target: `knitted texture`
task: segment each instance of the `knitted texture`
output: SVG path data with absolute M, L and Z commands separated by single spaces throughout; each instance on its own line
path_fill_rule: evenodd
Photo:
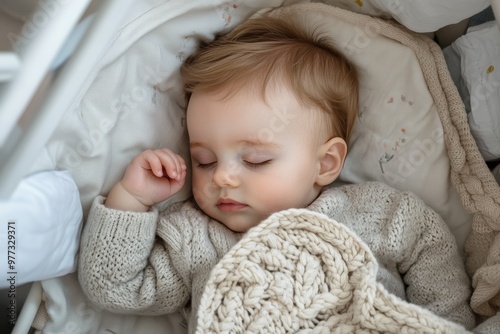
M 361 28 L 377 27 L 377 34 L 399 42 L 408 47 L 415 53 L 430 93 L 434 100 L 443 128 L 445 142 L 450 163 L 450 174 L 451 180 L 460 197 L 465 210 L 473 215 L 472 229 L 465 246 L 467 257 L 466 267 L 468 273 L 473 279 L 474 290 L 471 301 L 472 310 L 481 315 L 492 316 L 500 310 L 500 188 L 481 155 L 470 130 L 464 105 L 450 75 L 440 47 L 429 38 L 412 32 L 393 21 L 387 21 L 362 15 L 319 3 L 306 3 L 278 9 L 274 15 L 290 16 L 298 13 L 315 12 L 327 15 L 333 20 L 341 20 L 355 25 Z
M 342 280 L 345 275 L 362 278 L 367 275 L 353 273 L 359 271 L 364 273 L 364 264 L 373 271 L 376 281 L 383 285 L 386 293 L 424 307 L 438 316 L 471 328 L 474 324 L 474 318 L 468 303 L 470 295 L 470 282 L 465 272 L 453 237 L 440 217 L 418 198 L 410 193 L 400 191 L 378 182 L 328 188 L 306 209 L 323 216 L 335 218 L 366 244 L 359 250 L 344 249 L 336 255 L 331 255 L 329 243 L 337 244 L 332 236 L 323 241 L 325 228 L 321 226 L 305 236 L 298 234 L 292 236 L 312 249 L 314 256 L 302 256 L 300 265 L 306 266 L 298 271 L 287 265 L 288 249 L 276 248 L 262 252 L 277 270 L 285 270 L 289 277 L 281 276 L 286 284 L 303 284 L 305 293 L 319 295 L 299 302 L 307 305 L 317 300 L 319 307 L 332 308 L 337 299 L 346 299 L 341 289 L 331 291 L 332 296 L 322 294 L 333 280 Z M 78 275 L 83 291 L 97 305 L 112 312 L 157 315 L 177 311 L 185 307 L 190 300 L 189 332 L 195 332 L 198 314 L 205 318 L 204 313 L 197 313 L 207 282 L 213 276 L 222 276 L 216 264 L 228 253 L 234 255 L 231 251 L 243 235 L 231 231 L 196 208 L 191 201 L 176 203 L 160 213 L 155 210 L 143 213 L 114 210 L 103 206 L 103 197 L 96 197 L 82 234 Z M 337 277 L 342 272 L 333 267 L 343 261 L 360 268 Z M 337 257 L 356 252 L 364 254 L 369 247 L 372 253 L 369 261 L 354 255 L 346 261 Z M 256 245 L 251 247 L 259 250 L 261 240 L 250 230 L 245 240 Z M 253 267 L 238 266 L 234 272 L 235 277 L 249 272 Z M 297 322 L 302 315 L 292 311 L 288 316 Z M 320 273 L 327 265 L 333 266 L 326 276 Z M 312 258 L 317 254 L 328 256 L 326 260 Z M 254 300 L 251 294 L 246 294 L 250 303 Z M 368 298 L 380 299 L 377 293 Z M 300 253 L 291 254 L 299 258 Z M 374 265 L 373 255 L 378 261 Z M 233 261 L 240 261 L 236 255 Z
M 167 314 L 181 310 L 191 304 L 190 310 L 195 314 L 206 281 L 211 270 L 217 262 L 240 239 L 240 234 L 231 231 L 196 208 L 191 201 L 175 203 L 160 213 L 155 207 L 148 212 L 135 212 L 116 210 L 104 207 L 104 197 L 98 196 L 93 203 L 86 224 L 83 229 L 79 256 L 78 278 L 83 291 L 90 300 L 104 309 L 117 313 L 152 315 Z
M 489 316 L 495 315 L 500 309 L 500 237 L 498 233 L 500 229 L 500 188 L 483 159 L 471 134 L 464 105 L 450 76 L 441 50 L 436 44 L 427 39 L 421 38 L 418 42 L 423 50 L 427 46 L 429 56 L 420 59 L 422 69 L 431 93 L 436 103 L 438 112 L 442 122 L 450 165 L 451 180 L 460 196 L 465 209 L 473 215 L 473 221 L 472 230 L 466 242 L 465 249 L 468 256 L 466 264 L 467 271 L 473 279 L 474 291 L 471 300 L 471 305 L 474 311 L 480 315 Z M 422 62 L 435 64 L 432 66 L 423 66 Z
M 249 232 L 215 267 L 202 296 L 198 313 L 197 333 L 287 333 L 291 332 L 312 333 L 467 333 L 466 329 L 454 323 L 447 321 L 420 307 L 405 302 L 389 293 L 376 281 L 377 263 L 369 248 L 349 229 L 324 215 L 303 209 L 292 209 L 274 214 Z
M 32 327 L 40 331 L 44 328 L 46 323 L 48 322 L 50 318 L 45 305 L 45 301 L 46 297 L 45 294 L 43 294 L 41 303 L 40 304 L 34 319 L 33 320 L 31 326 Z

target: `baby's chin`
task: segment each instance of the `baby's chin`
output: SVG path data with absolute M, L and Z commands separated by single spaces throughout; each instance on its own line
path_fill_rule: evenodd
M 224 225 L 229 229 L 234 232 L 240 233 L 244 233 L 251 229 L 253 227 L 257 226 L 262 221 L 261 219 L 257 220 L 251 220 L 231 219 L 225 219 L 221 220 L 217 220 Z

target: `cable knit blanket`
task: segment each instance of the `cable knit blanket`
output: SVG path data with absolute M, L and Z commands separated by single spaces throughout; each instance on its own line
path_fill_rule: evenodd
M 310 333 L 468 333 L 463 327 L 443 319 L 420 307 L 408 303 L 388 293 L 382 285 L 376 282 L 377 262 L 366 244 L 347 228 L 324 215 L 302 209 L 292 209 L 274 214 L 249 232 L 218 264 L 213 270 L 204 292 L 198 312 L 197 333 L 287 333 L 291 332 Z

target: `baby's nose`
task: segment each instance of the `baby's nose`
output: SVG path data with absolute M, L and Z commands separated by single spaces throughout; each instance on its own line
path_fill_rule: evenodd
M 238 187 L 239 183 L 240 166 L 236 163 L 226 163 L 222 164 L 220 162 L 217 166 L 213 176 L 214 182 L 218 187 Z

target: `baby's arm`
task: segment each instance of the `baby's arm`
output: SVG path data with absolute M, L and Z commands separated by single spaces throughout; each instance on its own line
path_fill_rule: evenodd
M 152 314 L 170 313 L 185 305 L 190 296 L 190 289 L 171 263 L 167 249 L 156 235 L 158 212 L 154 207 L 147 212 L 135 212 L 130 210 L 143 211 L 149 206 L 174 194 L 184 184 L 185 168 L 179 157 L 176 162 L 172 156 L 166 157 L 170 152 L 146 151 L 139 155 L 129 166 L 122 181 L 113 188 L 113 195 L 107 198 L 96 197 L 83 231 L 80 248 L 78 273 L 81 286 L 88 297 L 102 307 L 114 312 Z M 172 179 L 164 178 L 163 167 Z M 120 209 L 108 208 L 115 205 Z M 176 171 L 177 176 L 171 171 Z
M 411 195 L 402 200 L 395 216 L 402 221 L 401 228 L 398 232 L 402 235 L 401 241 L 405 253 L 404 259 L 398 266 L 399 271 L 404 274 L 404 281 L 407 286 L 406 292 L 409 302 L 420 305 L 447 319 L 461 324 L 470 329 L 474 324 L 474 316 L 468 303 L 471 293 L 470 281 L 465 271 L 463 262 L 458 252 L 455 239 L 440 216 L 415 196 Z
M 168 149 L 162 149 L 158 150 L 146 150 L 133 159 L 126 170 L 123 179 L 113 187 L 108 196 L 105 203 L 106 207 L 120 210 L 142 212 L 148 211 L 151 206 L 169 198 L 180 190 L 184 184 L 186 175 L 186 164 L 182 158 Z

